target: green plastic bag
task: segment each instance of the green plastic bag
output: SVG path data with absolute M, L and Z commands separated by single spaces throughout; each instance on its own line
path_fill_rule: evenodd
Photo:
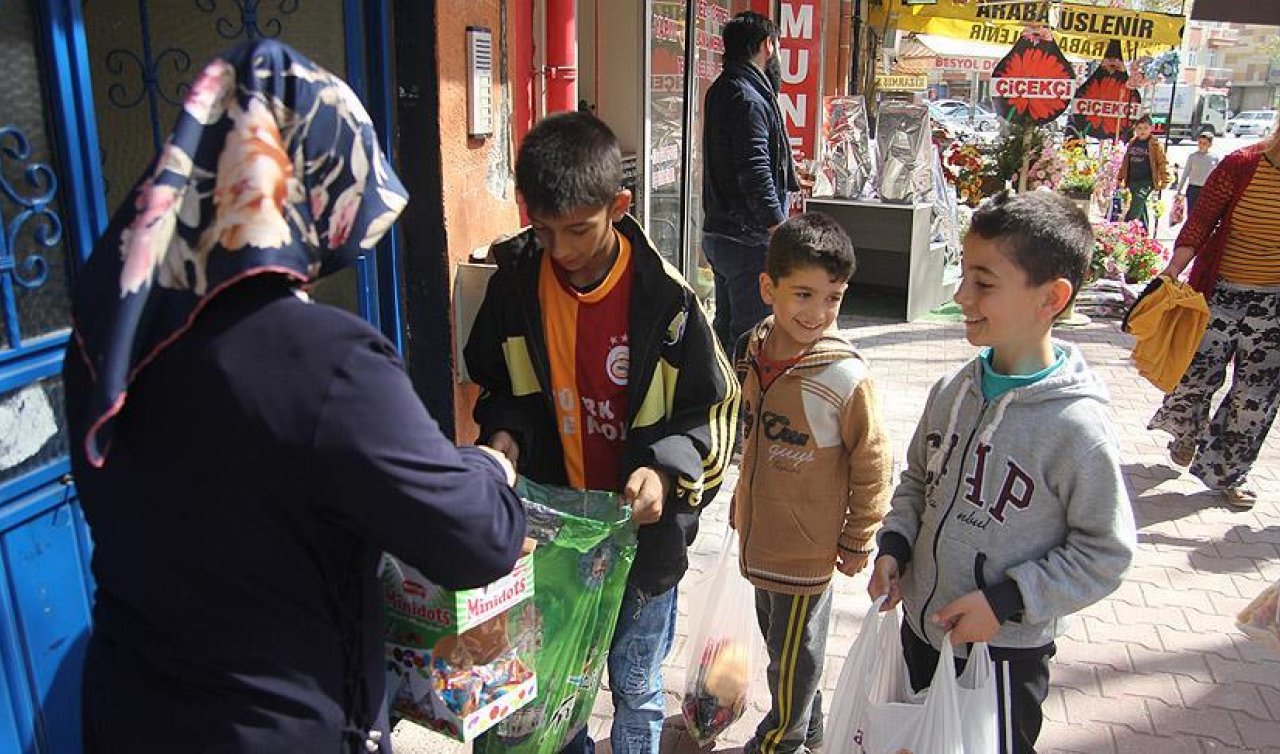
M 574 490 L 537 484 L 522 478 L 515 489 L 525 502 L 528 518 L 528 535 L 538 541 L 533 557 L 536 592 L 533 600 L 512 611 L 510 629 L 522 658 L 532 663 L 538 678 L 538 697 L 474 743 L 474 754 L 555 754 L 585 726 L 593 708 L 636 549 L 636 531 L 627 507 L 620 507 L 616 493 Z

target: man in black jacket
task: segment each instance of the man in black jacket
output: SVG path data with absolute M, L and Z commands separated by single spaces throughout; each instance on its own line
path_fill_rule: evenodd
M 787 135 L 776 95 L 781 83 L 777 26 L 765 16 L 748 11 L 737 15 L 723 27 L 724 69 L 706 94 L 703 139 L 705 166 L 703 186 L 703 250 L 714 271 L 716 306 L 713 328 L 726 351 L 731 352 L 739 337 L 771 312 L 760 297 L 759 278 L 765 269 L 765 256 L 772 229 L 786 219 L 787 193 L 798 189 Z

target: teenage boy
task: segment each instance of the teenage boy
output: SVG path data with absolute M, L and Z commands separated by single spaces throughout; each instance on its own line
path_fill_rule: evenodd
M 1061 194 L 1040 191 L 994 196 L 976 212 L 964 241 L 961 287 L 954 298 L 964 312 L 967 341 L 983 350 L 973 361 L 935 384 L 908 451 L 907 464 L 878 538 L 879 548 L 869 587 L 871 597 L 887 596 L 885 609 L 904 603 L 902 639 L 912 687 L 928 686 L 946 635 L 962 656 L 969 642 L 988 642 L 995 662 L 1001 754 L 1032 754 L 1042 723 L 1042 705 L 1049 689 L 1049 662 L 1068 617 L 1117 589 L 1136 548 L 1135 524 L 1122 476 L 1107 392 L 1074 346 L 1051 338 L 1052 323 L 1073 299 L 1089 265 L 1094 239 L 1087 217 Z
M 506 454 L 521 473 L 537 482 L 621 493 L 639 527 L 638 548 L 607 661 L 615 709 L 611 738 L 613 751 L 629 754 L 657 754 L 664 714 L 661 665 L 672 645 L 676 618 L 676 585 L 687 569 L 687 548 L 696 536 L 701 505 L 714 497 L 729 462 L 739 397 L 737 381 L 690 287 L 674 268 L 665 263 L 627 209 L 632 196 L 622 186 L 622 159 L 616 139 L 606 125 L 590 114 L 572 112 L 549 116 L 527 134 L 516 157 L 516 188 L 533 227 L 490 248 L 498 269 L 490 282 L 464 353 L 470 375 L 483 391 L 474 410 L 481 441 Z M 565 751 L 592 749 L 584 729 Z
M 832 600 L 831 582 L 835 569 L 852 576 L 866 565 L 873 533 L 886 510 L 891 486 L 891 459 L 871 375 L 863 359 L 836 329 L 836 318 L 856 262 L 851 240 L 834 220 L 820 213 L 806 213 L 780 224 L 770 240 L 766 271 L 758 279 L 762 296 L 774 309 L 745 339 L 737 367 L 744 380 L 745 434 L 740 480 L 735 492 L 732 520 L 740 535 L 742 572 L 756 588 L 756 613 L 769 655 L 767 674 L 772 706 L 745 747 L 747 754 L 805 753 L 820 746 L 824 731 L 820 685 Z
M 1152 122 L 1149 115 L 1144 114 L 1134 123 L 1134 135 L 1128 146 L 1118 174 L 1119 184 L 1130 190 L 1130 207 L 1125 217 L 1126 221 L 1138 220 L 1149 230 L 1148 199 L 1152 191 L 1160 191 L 1168 184 L 1166 152 L 1159 140 L 1152 138 Z

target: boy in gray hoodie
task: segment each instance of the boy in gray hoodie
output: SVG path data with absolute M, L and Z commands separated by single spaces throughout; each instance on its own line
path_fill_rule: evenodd
M 903 647 L 914 689 L 929 685 L 946 630 L 961 656 L 969 642 L 988 642 L 996 666 L 1001 754 L 1033 754 L 1049 684 L 1049 660 L 1055 652 L 1054 639 L 1066 630 L 1066 618 L 1117 589 L 1137 545 L 1133 515 L 1122 477 L 1108 394 L 1073 345 L 1051 339 L 1052 323 L 1074 298 L 1088 267 L 1094 243 L 1090 223 L 1071 201 L 1055 193 L 1038 191 L 994 196 L 976 212 L 964 241 L 963 281 L 955 297 L 964 314 L 967 340 L 983 349 L 976 359 L 934 385 L 908 451 L 907 464 L 878 538 L 879 549 L 869 587 L 872 598 L 887 595 L 885 609 L 904 603 Z

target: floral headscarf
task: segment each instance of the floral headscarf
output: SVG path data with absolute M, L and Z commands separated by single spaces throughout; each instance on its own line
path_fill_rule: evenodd
M 111 421 L 123 408 L 129 386 L 146 365 L 189 328 L 199 312 L 221 291 L 250 276 L 273 272 L 305 283 L 342 268 L 373 247 L 390 228 L 406 204 L 407 194 L 380 149 L 370 118 L 348 85 L 284 44 L 270 40 L 256 40 L 233 48 L 205 68 L 190 89 L 174 129 L 152 166 L 96 245 L 80 281 L 73 304 L 74 334 L 93 380 L 84 450 L 91 465 L 102 467 L 109 446 Z

